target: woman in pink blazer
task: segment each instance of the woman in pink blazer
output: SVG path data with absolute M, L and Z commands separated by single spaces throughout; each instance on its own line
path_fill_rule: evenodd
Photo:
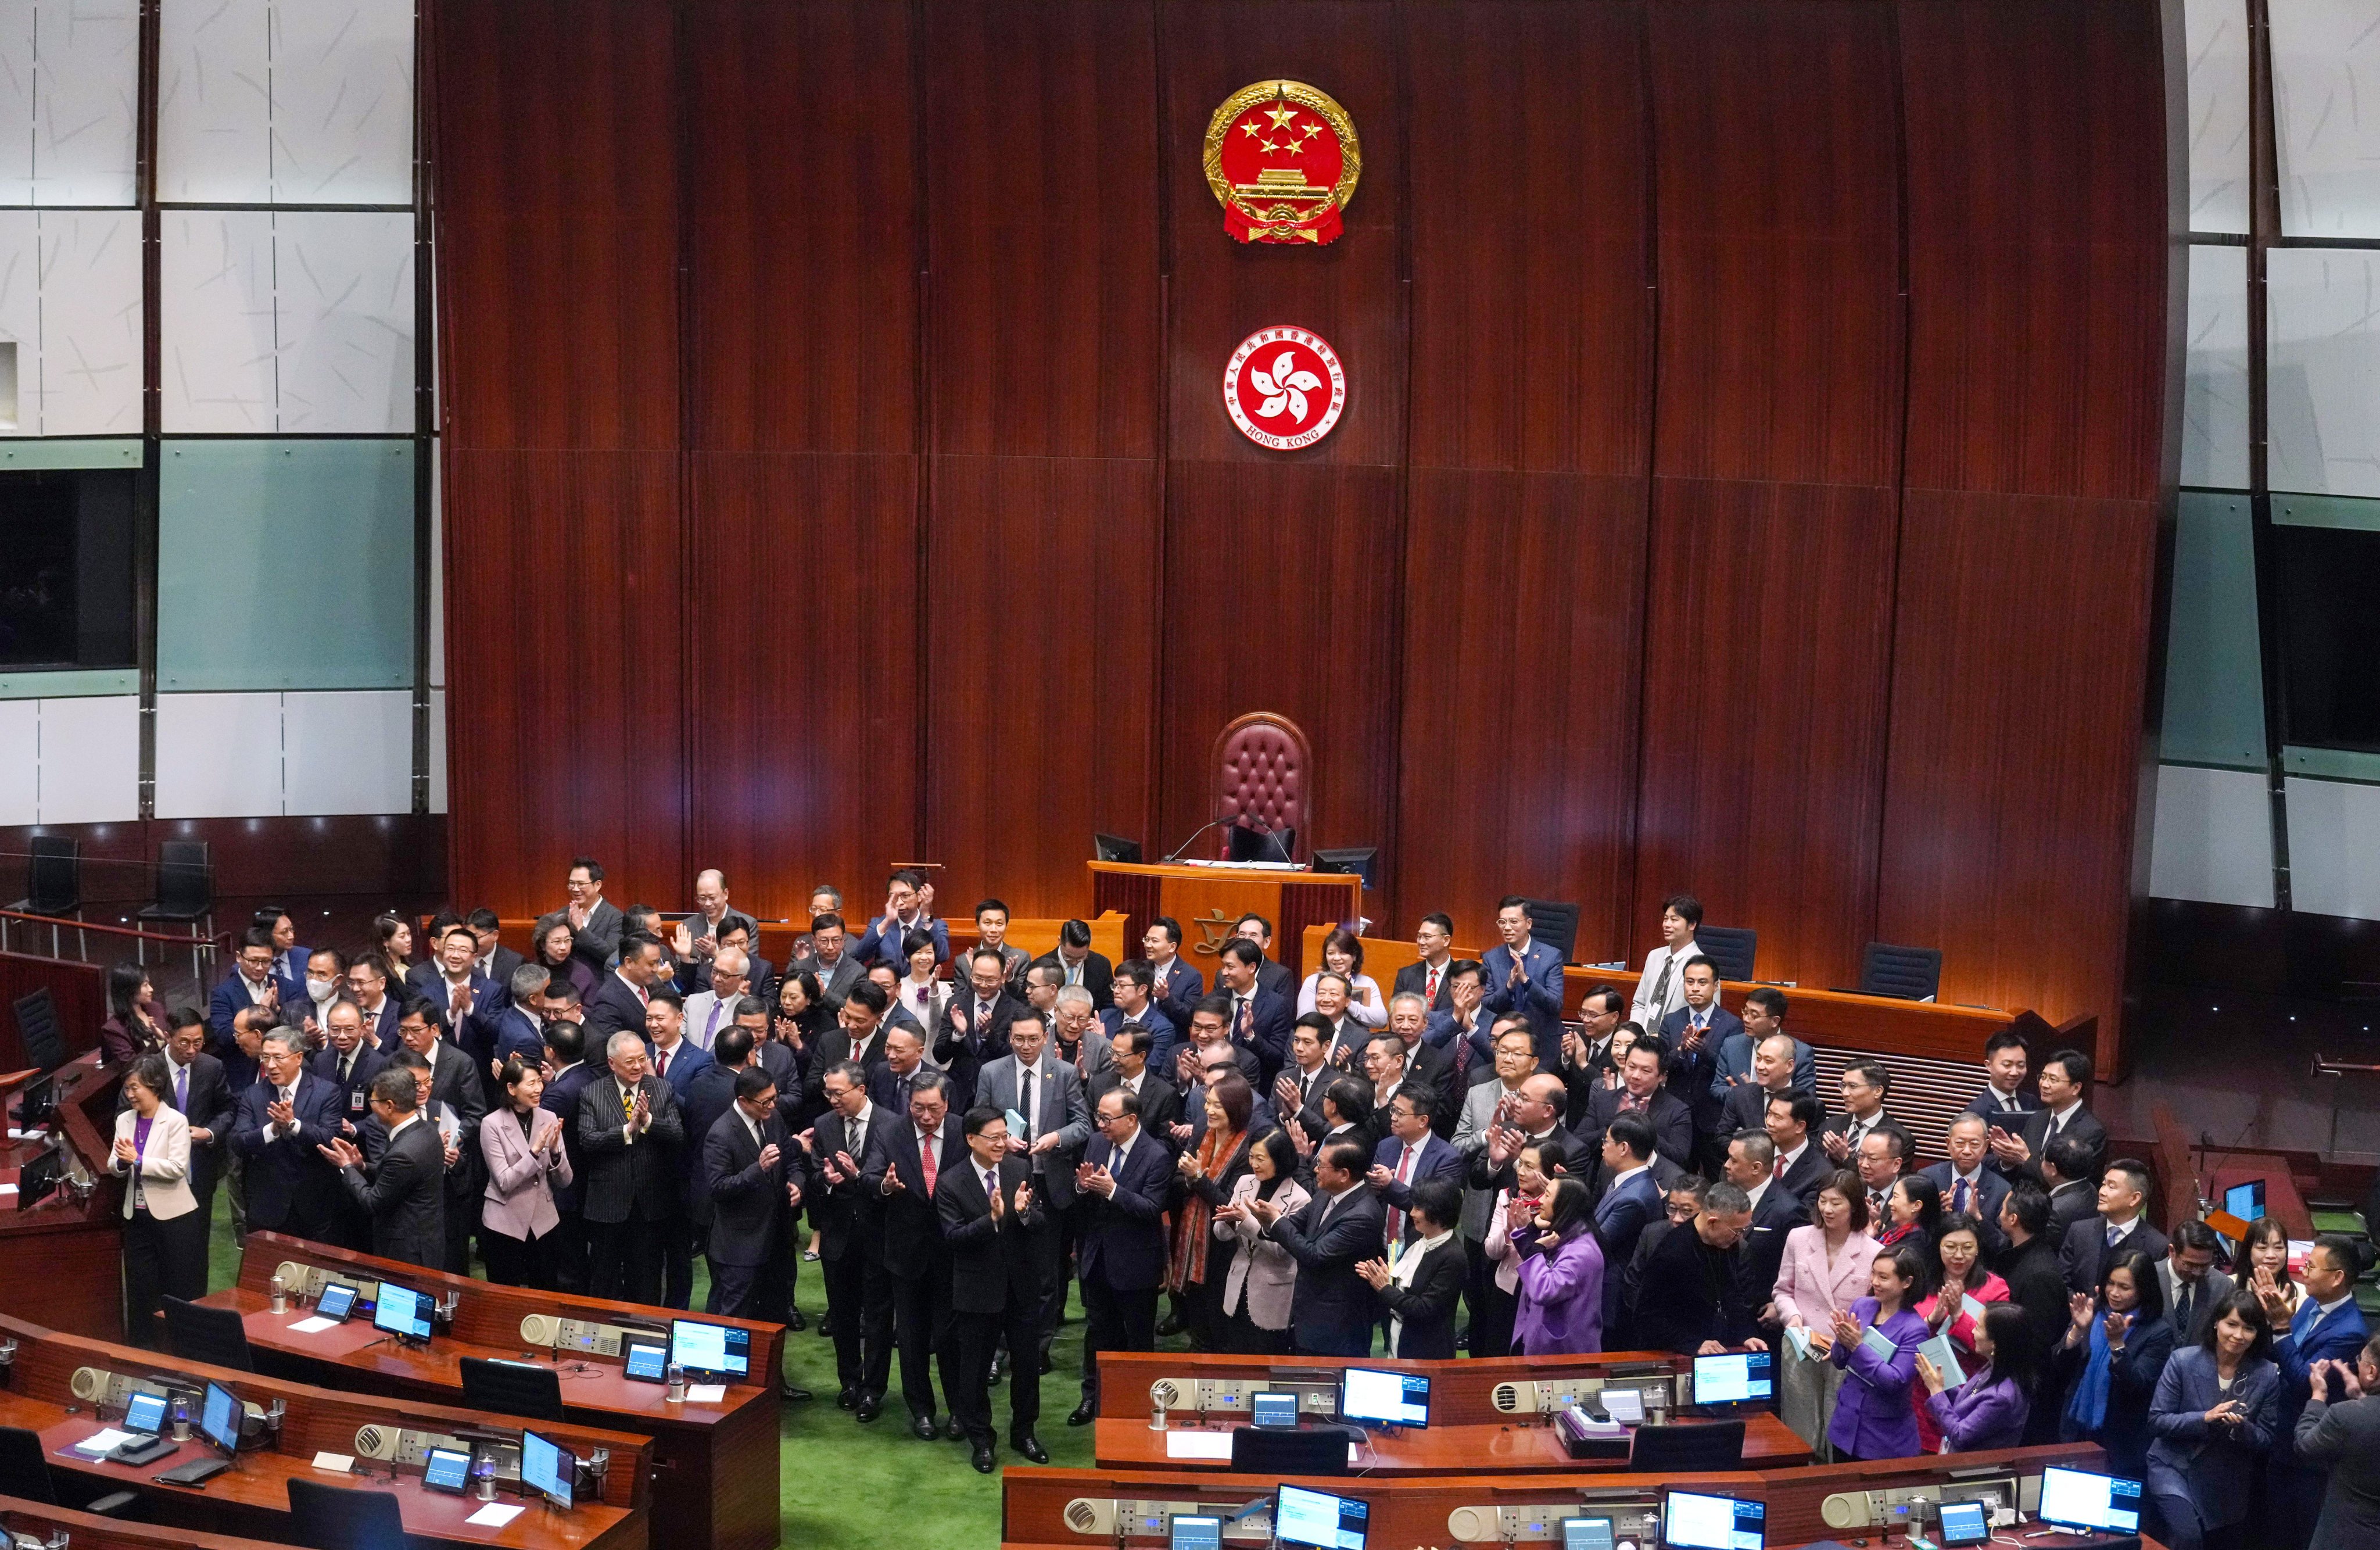
M 553 1290 L 552 1236 L 560 1222 L 552 1191 L 553 1182 L 568 1185 L 574 1177 L 563 1138 L 563 1117 L 539 1107 L 544 1081 L 540 1068 L 514 1057 L 507 1060 L 499 1076 L 506 1101 L 485 1115 L 480 1125 L 480 1141 L 489 1178 L 483 1195 L 481 1245 L 490 1282 Z
M 1857 1175 L 1846 1168 L 1826 1178 L 1814 1200 L 1811 1224 L 1793 1229 L 1787 1238 L 1774 1300 L 1774 1316 L 1789 1330 L 1805 1330 L 1809 1347 L 1790 1337 L 1783 1343 L 1779 1400 L 1780 1420 L 1815 1448 L 1825 1436 L 1841 1379 L 1840 1371 L 1826 1359 L 1834 1314 L 1867 1294 L 1878 1245 L 1870 1234 L 1867 1198 Z

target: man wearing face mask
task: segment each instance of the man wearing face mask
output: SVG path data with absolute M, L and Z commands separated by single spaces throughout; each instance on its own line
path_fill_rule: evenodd
M 324 1039 L 328 1022 L 324 1014 L 332 1002 L 348 992 L 346 974 L 347 965 L 344 956 L 330 948 L 314 949 L 305 959 L 305 1004 L 295 1008 L 299 1027 L 319 1044 Z

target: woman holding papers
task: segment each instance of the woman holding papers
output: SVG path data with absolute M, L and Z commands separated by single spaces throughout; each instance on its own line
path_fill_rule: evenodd
M 1915 1357 L 1918 1376 L 1927 1392 L 1925 1407 L 1941 1435 L 1938 1452 L 1963 1452 L 2021 1446 L 2030 1408 L 2030 1395 L 2039 1374 L 2034 1336 L 2022 1310 L 2004 1301 L 1985 1311 L 1973 1332 L 1973 1349 L 1984 1365 L 1964 1381 L 1938 1367 L 1924 1349 Z
M 1925 1266 L 1916 1251 L 1905 1245 L 1878 1253 L 1872 1267 L 1869 1294 L 1832 1316 L 1830 1361 L 1846 1374 L 1827 1435 L 1839 1461 L 1893 1459 L 1915 1456 L 1920 1448 L 1910 1388 L 1919 1347 L 1929 1332 L 1913 1307 L 1924 1288 Z
M 1975 1338 L 1987 1305 L 2009 1300 L 2009 1288 L 2002 1279 L 1981 1266 L 1981 1227 L 1973 1217 L 1953 1214 L 1941 1219 L 1935 1245 L 1934 1291 L 1916 1306 L 1936 1340 L 1949 1343 L 1943 1353 L 1960 1357 L 1955 1371 L 1949 1363 L 1937 1361 L 1952 1388 L 1981 1365 Z M 1921 1390 L 1913 1395 L 1922 1453 L 1939 1452 L 1943 1435 L 1926 1403 L 1927 1394 Z
M 1834 1313 L 1850 1307 L 1868 1288 L 1877 1246 L 1869 1233 L 1867 1195 L 1857 1175 L 1847 1169 L 1832 1173 L 1822 1183 L 1812 1203 L 1810 1224 L 1794 1228 L 1788 1236 L 1773 1301 L 1774 1314 L 1787 1331 L 1779 1377 L 1779 1417 L 1803 1440 L 1815 1447 L 1826 1436 L 1843 1373 L 1828 1360 Z
M 2107 1454 L 2110 1471 L 2128 1478 L 2143 1478 L 2149 1439 L 2148 1412 L 2156 1385 L 2175 1345 L 2174 1332 L 2164 1315 L 2163 1283 L 2154 1258 L 2133 1248 L 2110 1255 L 2102 1265 L 2096 1298 L 2076 1293 L 2071 1300 L 2072 1324 L 2054 1353 L 2044 1397 L 2064 1396 L 2059 1439 L 2096 1441 Z

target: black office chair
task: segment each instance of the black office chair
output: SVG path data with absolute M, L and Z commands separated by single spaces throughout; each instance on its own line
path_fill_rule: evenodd
M 1629 1472 L 1683 1472 L 1735 1470 L 1742 1468 L 1745 1422 L 1734 1421 L 1637 1427 L 1628 1466 Z
M 212 883 L 210 849 L 207 841 L 167 840 L 159 844 L 156 864 L 154 898 L 139 911 L 138 919 L 144 926 L 160 922 L 186 922 L 192 929 L 193 975 L 203 975 L 200 952 L 212 950 Z M 145 945 L 136 952 L 145 962 Z
M 0 1426 L 0 1495 L 51 1507 L 71 1507 L 105 1517 L 126 1517 L 129 1508 L 139 1500 L 137 1493 L 127 1491 L 109 1492 L 84 1501 L 62 1497 L 38 1434 L 29 1429 Z
M 1933 1001 L 1938 994 L 1943 953 L 1938 949 L 1871 943 L 1865 947 L 1859 986 L 1861 994 L 1921 1001 Z
M 1527 899 L 1524 906 L 1531 924 L 1531 938 L 1542 941 L 1556 949 L 1563 964 L 1575 962 L 1574 951 L 1581 909 L 1579 904 Z
M 553 1368 L 463 1356 L 460 1361 L 462 1388 L 466 1408 L 502 1416 L 556 1422 L 565 1420 L 558 1373 Z
M 394 1492 L 336 1487 L 300 1478 L 286 1481 L 291 1517 L 289 1541 L 310 1550 L 406 1550 L 406 1541 L 398 1498 Z
M 172 1354 L 188 1360 L 244 1372 L 256 1371 L 242 1318 L 237 1311 L 206 1307 L 165 1293 L 162 1298 L 168 1348 Z
M 59 957 L 62 939 L 59 920 L 69 917 L 80 921 L 81 912 L 79 841 L 71 837 L 42 836 L 29 839 L 28 897 L 6 907 L 12 911 L 52 918 L 53 957 Z M 88 956 L 85 934 L 78 929 L 79 957 Z M 0 921 L 0 946 L 6 946 L 5 921 Z
M 66 1063 L 70 1055 L 52 992 L 46 984 L 14 1001 L 12 1008 L 25 1061 L 48 1072 Z
M 1712 958 L 1722 981 L 1749 982 L 1755 978 L 1757 934 L 1754 929 L 1719 927 L 1706 924 L 1694 929 L 1694 939 L 1703 955 Z

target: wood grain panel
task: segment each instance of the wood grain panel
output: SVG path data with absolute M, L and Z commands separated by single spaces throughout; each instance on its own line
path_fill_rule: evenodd
M 688 381 L 694 447 L 878 454 L 914 453 L 917 423 L 918 201 L 911 5 L 905 0 L 686 0 L 690 61 L 686 132 L 693 229 Z
M 1155 855 L 1147 703 L 1156 663 L 1157 467 L 1148 459 L 940 458 L 934 463 L 929 567 L 935 600 L 929 622 L 926 852 L 949 869 L 937 878 L 944 912 L 961 920 L 975 898 L 995 894 L 1021 917 L 1081 914 L 1089 901 L 1083 867 L 1095 830 L 1141 838 Z
M 941 0 L 927 10 L 927 98 L 932 345 L 929 361 L 933 443 L 938 451 L 1013 456 L 1154 456 L 1158 445 L 1160 333 L 1154 17 L 1149 0 L 1060 0 L 1026 6 L 999 0 Z
M 1433 909 L 1453 914 L 1459 942 L 1493 943 L 1494 904 L 1507 892 L 1581 903 L 1578 956 L 1594 961 L 1620 950 L 1633 852 L 1642 595 L 1633 580 L 1645 568 L 1646 487 L 1642 478 L 1415 469 L 1404 564 L 1405 651 L 1396 862 L 1405 908 L 1396 930 Z
M 446 452 L 447 642 L 455 665 L 448 688 L 451 869 L 454 897 L 516 917 L 554 908 L 572 856 L 590 852 L 607 868 L 607 894 L 622 901 L 674 901 L 686 885 L 682 836 L 686 769 L 677 709 L 681 688 L 680 614 L 686 583 L 681 554 L 677 455 L 674 450 L 566 453 L 455 449 Z
M 2100 1013 L 2102 1075 L 2112 1074 L 2122 989 L 2135 784 L 2142 746 L 2140 691 L 2151 641 L 2146 601 L 2155 574 L 2160 526 L 2155 504 L 1909 491 L 1905 510 L 1878 914 L 1882 936 L 1943 948 L 1942 1000 L 2034 1008 L 2054 1022 L 2081 1012 Z
M 2167 135 L 2168 49 L 2155 0 L 2076 6 L 2055 0 L 1902 0 L 1899 33 L 1907 118 L 1911 343 L 1908 474 L 1910 485 L 2151 500 L 2174 480 L 2175 457 L 2158 455 L 2168 431 L 2178 352 L 2169 360 L 2168 197 L 2186 186 L 2179 142 Z
M 1643 953 L 1666 895 L 1689 891 L 1703 899 L 1710 923 L 1759 931 L 1758 974 L 1829 986 L 1853 983 L 1874 916 L 1891 617 L 1895 492 L 1866 487 L 1660 479 L 1653 498 L 1658 519 L 1647 651 L 1634 909 L 1628 923 L 1631 959 Z
M 672 6 L 665 0 L 440 0 L 429 35 L 433 40 L 443 399 L 449 448 L 659 448 L 677 445 L 676 214 Z M 448 551 L 449 580 L 471 555 Z M 449 537 L 471 537 L 468 513 Z
M 831 880 L 858 901 L 869 900 L 892 860 L 909 859 L 917 842 L 918 639 L 911 603 L 918 543 L 915 458 L 698 451 L 692 460 L 697 581 L 687 596 L 699 614 L 689 717 L 693 865 L 722 867 L 740 905 L 768 918 L 800 912 L 812 885 Z

